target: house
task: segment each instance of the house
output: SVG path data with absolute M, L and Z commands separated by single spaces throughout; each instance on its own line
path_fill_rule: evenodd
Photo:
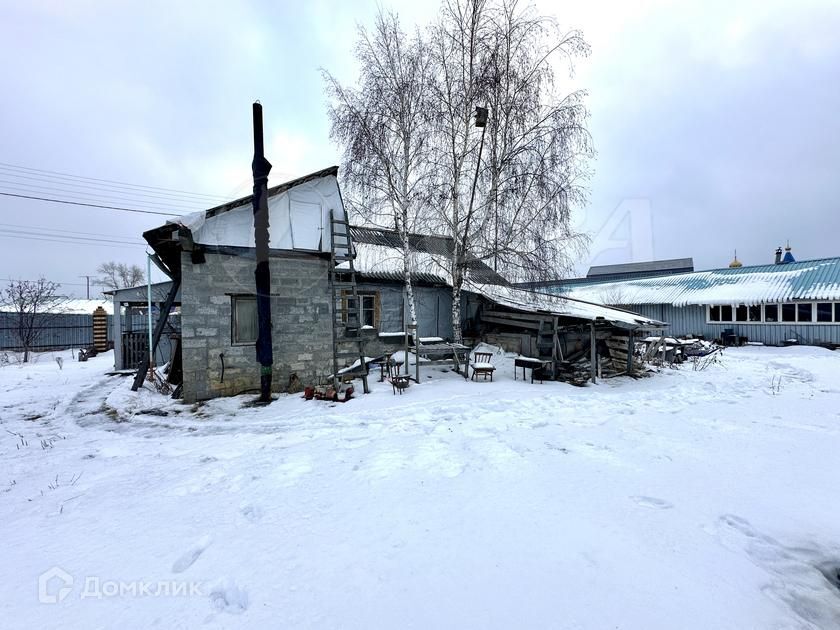
M 396 232 L 349 225 L 337 181 L 337 166 L 268 188 L 273 363 L 273 383 L 279 392 L 296 383 L 317 383 L 363 356 L 375 356 L 385 349 L 388 334 L 406 333 L 407 324 L 402 242 Z M 187 402 L 257 390 L 260 381 L 255 355 L 257 324 L 254 272 L 255 256 L 251 195 L 205 211 L 185 216 L 143 234 L 154 252 L 153 260 L 172 280 L 158 289 L 159 332 L 180 302 L 180 364 L 175 371 L 182 375 L 181 394 Z M 573 326 L 576 337 L 594 341 L 596 323 L 602 337 L 606 326 L 626 330 L 662 327 L 659 322 L 619 310 L 515 289 L 480 260 L 468 261 L 462 304 L 462 325 L 474 341 L 488 334 L 520 330 L 520 337 L 504 340 L 510 347 L 518 338 L 517 352 L 537 352 L 559 360 L 564 348 L 560 340 L 547 350 L 539 346 L 533 319 L 548 321 L 546 335 L 570 334 Z M 416 337 L 452 338 L 452 294 L 449 269 L 453 240 L 441 236 L 415 235 L 409 236 L 418 324 Z M 506 325 L 483 317 L 490 310 L 530 314 L 522 334 L 523 317 L 509 319 Z M 114 292 L 115 304 L 124 306 L 135 303 L 139 294 Z
M 646 316 L 670 323 L 670 334 L 681 336 L 701 336 L 707 339 L 735 338 L 772 345 L 794 343 L 820 345 L 840 345 L 840 257 L 795 261 L 789 246 L 783 257 L 780 247 L 772 264 L 745 266 L 737 258 L 725 268 L 619 281 L 578 283 L 564 286 L 562 282 L 547 290 L 568 297 L 622 306 Z

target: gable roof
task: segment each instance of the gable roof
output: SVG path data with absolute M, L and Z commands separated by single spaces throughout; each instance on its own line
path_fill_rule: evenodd
M 329 176 L 337 176 L 338 170 L 338 166 L 331 166 L 320 170 L 282 183 L 274 186 L 267 189 L 267 197 L 271 197 L 282 193 L 290 189 L 313 180 Z M 205 218 L 210 218 L 242 206 L 251 204 L 253 199 L 253 193 L 244 197 L 214 207 L 201 212 L 205 213 Z
M 796 300 L 840 300 L 840 257 L 835 257 L 780 264 L 770 264 L 719 269 L 697 272 L 610 282 L 592 282 L 558 287 L 554 292 L 580 299 L 632 305 L 641 304 L 671 304 L 675 306 L 698 305 L 749 305 Z
M 343 219 L 346 215 L 337 180 L 338 166 L 332 166 L 267 188 L 270 246 L 271 250 L 290 251 L 294 250 L 324 254 L 330 251 L 329 213 Z M 144 237 L 172 273 L 178 268 L 181 248 L 180 239 L 175 236 L 177 232 L 199 245 L 214 247 L 254 248 L 253 216 L 251 210 L 252 194 L 208 209 L 184 215 L 168 221 L 165 225 L 142 233 Z
M 684 258 L 659 260 L 595 266 L 590 267 L 586 278 L 595 278 L 601 276 L 645 276 L 654 274 L 658 275 L 694 271 L 693 258 Z

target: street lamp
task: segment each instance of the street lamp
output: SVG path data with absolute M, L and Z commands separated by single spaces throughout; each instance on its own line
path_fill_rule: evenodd
M 474 179 L 472 186 L 469 206 L 468 209 L 466 226 L 464 236 L 461 242 L 466 243 L 468 236 L 474 201 L 477 183 L 480 167 L 481 157 L 483 149 L 484 140 L 488 118 L 488 109 L 484 107 L 476 106 L 475 111 L 475 127 L 482 129 L 481 137 Z M 464 257 L 464 263 L 465 265 L 466 252 L 461 252 Z

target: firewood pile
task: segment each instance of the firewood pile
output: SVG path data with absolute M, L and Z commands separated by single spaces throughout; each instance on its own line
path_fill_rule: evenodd
M 590 361 L 584 357 L 581 357 L 574 361 L 563 361 L 558 363 L 557 380 L 564 381 L 576 386 L 584 386 L 590 380 L 591 376 Z

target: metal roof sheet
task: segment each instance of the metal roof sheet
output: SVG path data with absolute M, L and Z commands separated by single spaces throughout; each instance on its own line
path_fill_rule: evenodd
M 586 277 L 594 277 L 602 275 L 624 274 L 654 272 L 671 271 L 675 272 L 682 271 L 693 271 L 694 267 L 693 258 L 688 258 L 670 259 L 649 261 L 628 263 L 604 265 L 590 267 Z
M 602 303 L 632 305 L 639 304 L 670 304 L 677 306 L 700 304 L 724 305 L 773 303 L 794 300 L 840 300 L 840 257 L 781 264 L 772 264 L 735 268 L 730 268 L 609 282 L 596 282 L 559 287 L 553 291 L 568 296 Z
M 635 329 L 639 328 L 660 329 L 668 324 L 626 310 L 592 303 L 577 299 L 526 290 L 509 286 L 478 284 L 467 280 L 464 285 L 464 289 L 484 296 L 497 304 L 526 312 L 545 313 L 588 321 L 601 321 L 625 328 Z

